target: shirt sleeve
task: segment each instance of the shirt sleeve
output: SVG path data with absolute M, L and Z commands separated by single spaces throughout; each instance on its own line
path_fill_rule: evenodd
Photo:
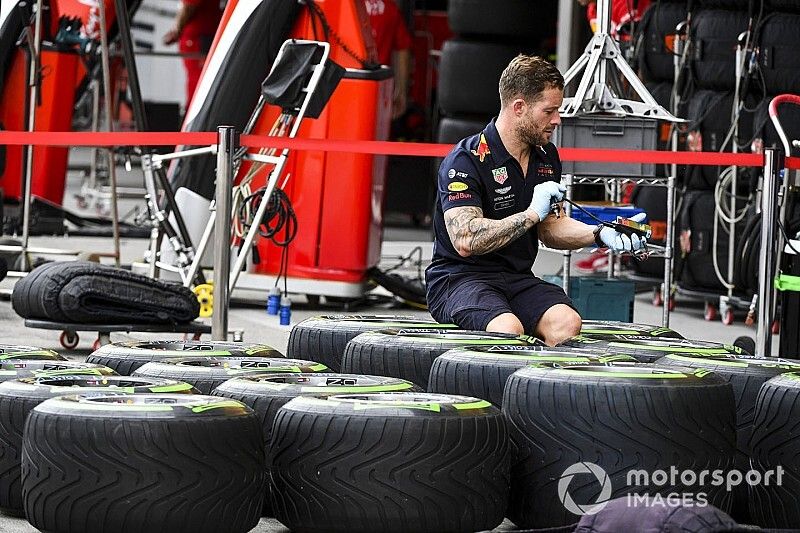
M 458 149 L 443 160 L 439 170 L 438 179 L 438 188 L 437 193 L 444 212 L 455 207 L 473 206 L 482 208 L 481 195 L 482 188 L 480 178 L 473 160 L 467 153 L 462 150 Z

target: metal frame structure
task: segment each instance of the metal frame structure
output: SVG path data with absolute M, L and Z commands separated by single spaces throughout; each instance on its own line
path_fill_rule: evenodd
M 617 43 L 611 36 L 611 0 L 599 0 L 597 5 L 599 28 L 581 56 L 564 74 L 565 86 L 577 79 L 578 74 L 583 72 L 575 96 L 564 99 L 560 112 L 562 117 L 572 117 L 596 113 L 609 113 L 619 116 L 630 116 L 676 123 L 685 122 L 658 104 L 624 59 Z M 678 165 L 672 165 L 670 175 L 665 178 L 637 178 L 578 176 L 565 175 L 564 179 L 569 199 L 574 184 L 603 184 L 611 182 L 616 195 L 622 183 L 663 186 L 667 187 L 667 206 L 666 239 L 664 248 L 651 246 L 652 256 L 663 257 L 665 262 L 662 289 L 663 306 L 662 325 L 667 327 L 669 323 L 669 303 L 672 281 L 672 258 L 675 197 L 675 185 Z M 623 99 L 614 94 L 609 84 L 611 67 L 611 62 L 641 101 Z M 568 295 L 570 282 L 571 251 L 564 251 L 563 286 Z M 613 275 L 614 255 L 609 260 L 609 277 Z M 681 54 L 676 54 L 675 62 L 676 76 L 679 68 Z
M 262 200 L 252 219 L 256 221 L 262 220 L 268 207 L 268 201 L 282 173 L 289 154 L 289 148 L 282 149 L 278 155 L 249 153 L 237 146 L 235 128 L 227 126 L 219 128 L 220 140 L 218 144 L 161 155 L 142 155 L 142 166 L 145 176 L 146 200 L 151 222 L 151 243 L 148 258 L 150 276 L 156 277 L 159 269 L 177 273 L 185 286 L 190 287 L 198 276 L 202 276 L 201 261 L 213 234 L 216 251 L 214 265 L 214 298 L 216 309 L 225 309 L 220 314 L 215 310 L 212 336 L 216 339 L 224 339 L 227 335 L 227 304 L 258 235 L 259 223 L 251 224 L 238 249 L 231 267 L 230 219 L 233 215 L 231 205 L 231 193 L 233 186 L 233 179 L 242 161 L 248 161 L 274 165 L 268 176 Z M 177 231 L 170 223 L 167 212 L 158 205 L 158 193 L 155 176 L 163 170 L 163 163 L 168 160 L 197 156 L 203 154 L 217 154 L 217 174 L 216 197 L 210 207 L 211 213 L 199 243 L 195 247 L 184 237 L 185 233 Z M 314 44 L 322 48 L 322 54 L 303 90 L 305 94 L 302 104 L 296 112 L 286 114 L 291 122 L 288 137 L 296 137 L 312 97 L 322 77 L 330 52 L 330 45 L 326 42 L 292 39 L 283 43 L 273 63 L 272 70 L 279 63 L 289 43 Z M 161 236 L 166 236 L 177 257 L 177 265 L 165 264 L 158 259 Z M 267 103 L 263 93 L 244 129 L 245 134 L 251 132 Z M 220 211 L 227 214 L 227 224 L 215 224 Z

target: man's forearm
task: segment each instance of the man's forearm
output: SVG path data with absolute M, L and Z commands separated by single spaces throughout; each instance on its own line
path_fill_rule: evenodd
M 463 256 L 487 254 L 503 247 L 525 234 L 538 220 L 538 216 L 526 211 L 498 220 L 483 218 L 482 213 L 478 208 L 465 208 L 453 217 L 446 217 L 447 230 L 453 244 L 459 254 Z
M 591 246 L 595 244 L 594 230 L 596 226 L 588 225 L 568 217 L 564 216 L 557 218 L 554 216 L 549 216 L 539 227 L 538 231 L 540 240 L 547 246 L 554 249 L 576 249 Z

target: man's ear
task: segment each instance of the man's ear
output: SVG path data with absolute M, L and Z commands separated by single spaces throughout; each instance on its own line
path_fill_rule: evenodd
M 516 117 L 522 116 L 525 112 L 527 104 L 523 98 L 518 98 L 512 101 L 512 108 Z

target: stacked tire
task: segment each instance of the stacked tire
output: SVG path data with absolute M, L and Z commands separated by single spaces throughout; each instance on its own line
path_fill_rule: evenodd
M 105 365 L 113 369 L 121 375 L 129 375 L 145 363 L 179 357 L 193 356 L 246 358 L 253 357 L 284 357 L 281 353 L 267 345 L 226 342 L 182 341 L 132 341 L 106 344 L 87 357 L 87 362 Z
M 680 354 L 690 354 L 702 356 L 748 356 L 741 347 L 737 346 L 705 341 L 671 338 L 655 338 L 648 336 L 616 335 L 605 335 L 595 338 L 580 335 L 563 341 L 560 346 L 568 347 L 585 350 L 599 354 L 617 355 L 622 354 L 631 355 L 642 363 L 653 363 L 663 356 L 671 353 Z
M 457 37 L 444 42 L 439 68 L 438 106 L 442 114 L 435 139 L 440 143 L 453 144 L 466 137 L 479 133 L 499 110 L 498 84 L 501 73 L 513 57 L 520 53 L 530 53 L 539 49 L 540 41 L 554 33 L 557 4 L 553 1 L 537 2 L 535 6 L 524 0 L 503 0 L 483 3 L 479 0 L 453 0 L 448 3 L 448 23 Z
M 282 358 L 262 358 L 252 357 L 248 358 L 228 357 L 186 357 L 146 363 L 133 372 L 133 376 L 174 379 L 191 384 L 200 392 L 204 394 L 209 394 L 221 384 L 235 377 L 251 374 L 278 373 L 304 373 L 325 372 L 329 369 L 324 365 L 312 361 Z
M 400 379 L 374 376 L 324 373 L 314 374 L 299 373 L 301 374 L 286 374 L 243 376 L 228 380 L 214 390 L 213 395 L 225 397 L 241 402 L 253 409 L 259 421 L 269 465 L 269 448 L 272 438 L 273 423 L 279 409 L 295 397 L 323 398 L 338 394 L 351 394 L 399 392 L 419 392 L 418 388 L 411 383 Z M 264 514 L 272 517 L 270 480 L 268 467 L 265 485 Z
M 504 388 L 509 377 L 516 371 L 531 365 L 567 366 L 584 365 L 629 365 L 637 363 L 636 359 L 627 355 L 594 355 L 585 351 L 566 349 L 545 349 L 541 347 L 517 346 L 472 346 L 447 351 L 435 359 L 431 368 L 428 387 L 429 392 L 455 395 L 474 396 L 488 401 L 497 407 L 501 407 Z
M 309 318 L 295 325 L 291 330 L 288 342 L 287 357 L 312 360 L 324 364 L 334 372 L 340 372 L 342 360 L 346 344 L 361 333 L 390 328 L 409 329 L 420 328 L 425 329 L 434 328 L 447 329 L 457 327 L 453 325 L 439 324 L 433 320 L 407 315 L 323 315 Z
M 542 341 L 528 336 L 465 330 L 429 329 L 386 329 L 361 334 L 349 342 L 345 348 L 341 371 L 348 373 L 363 374 L 394 377 L 410 381 L 423 389 L 427 389 L 431 368 L 435 359 L 448 350 L 465 346 L 491 345 L 504 346 L 543 346 Z
M 79 531 L 87 533 L 114 531 L 232 532 L 245 533 L 255 527 L 259 519 L 263 497 L 264 459 L 260 428 L 252 410 L 238 402 L 218 397 L 170 394 L 128 395 L 106 395 L 96 396 L 67 396 L 50 399 L 33 408 L 26 426 L 22 462 L 22 498 L 27 518 L 35 528 L 56 533 Z
M 734 393 L 736 412 L 736 451 L 734 467 L 742 473 L 750 471 L 750 453 L 749 444 L 752 434 L 757 398 L 762 386 L 770 379 L 781 374 L 800 371 L 800 361 L 774 358 L 761 359 L 753 358 L 744 359 L 736 358 L 695 357 L 676 354 L 671 354 L 657 361 L 658 365 L 709 370 L 731 384 Z M 742 523 L 751 523 L 748 507 L 748 484 L 739 484 L 732 489 L 732 505 L 731 516 Z
M 23 445 L 23 432 L 28 415 L 37 405 L 50 398 L 78 392 L 88 395 L 93 394 L 112 394 L 128 395 L 147 392 L 190 393 L 196 392 L 190 385 L 170 380 L 157 380 L 119 376 L 103 376 L 60 375 L 44 378 L 23 378 L 5 382 L 0 385 L 0 509 L 19 514 L 23 508 L 23 499 L 20 481 L 20 462 Z
M 679 471 L 726 469 L 732 466 L 735 448 L 734 401 L 731 385 L 706 370 L 689 371 L 644 365 L 631 368 L 590 366 L 554 368 L 528 367 L 513 374 L 508 381 L 502 401 L 516 455 L 512 460 L 511 495 L 508 516 L 519 528 L 565 527 L 578 521 L 577 515 L 596 512 L 609 499 L 631 493 L 658 495 L 705 492 L 709 503 L 727 511 L 731 505 L 724 487 L 713 486 L 710 481 L 701 484 L 657 478 L 655 472 L 675 468 Z M 572 482 L 578 474 L 592 474 L 589 482 Z M 645 472 L 631 481 L 631 471 Z
M 500 411 L 485 401 L 474 398 L 416 393 L 386 393 L 357 395 L 338 395 L 323 399 L 302 397 L 293 399 L 280 409 L 275 419 L 269 451 L 273 488 L 271 494 L 276 518 L 292 530 L 315 532 L 409 532 L 480 531 L 494 528 L 502 522 L 508 500 L 509 444 L 505 421 Z
M 800 507 L 796 498 L 800 491 L 800 454 L 796 443 L 799 436 L 797 420 L 800 415 L 800 373 L 793 372 L 780 375 L 771 379 L 763 385 L 757 398 L 753 423 L 753 432 L 749 443 L 752 467 L 759 475 L 761 482 L 749 486 L 749 508 L 753 522 L 765 528 L 796 528 L 800 520 Z

